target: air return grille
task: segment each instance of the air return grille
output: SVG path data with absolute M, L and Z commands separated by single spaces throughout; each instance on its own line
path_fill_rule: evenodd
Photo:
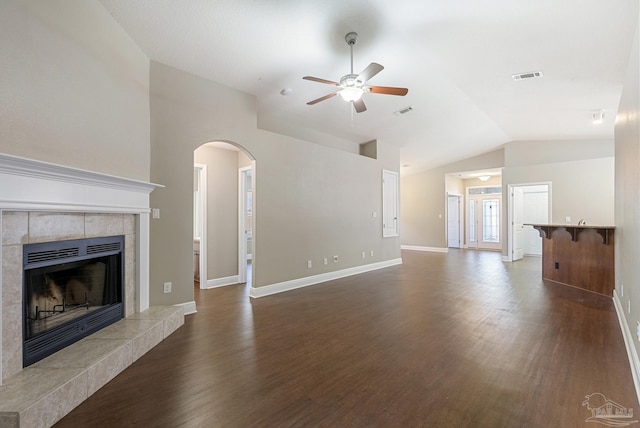
M 408 107 L 403 108 L 393 113 L 397 116 L 399 116 L 407 113 L 413 110 L 413 108 L 412 106 L 408 106 Z
M 541 71 L 535 71 L 533 72 L 529 72 L 520 74 L 516 74 L 512 75 L 512 78 L 517 81 L 520 80 L 536 78 L 540 78 L 544 76 L 543 75 Z

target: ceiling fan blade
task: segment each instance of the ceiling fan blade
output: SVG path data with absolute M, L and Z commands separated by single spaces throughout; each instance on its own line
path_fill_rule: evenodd
M 353 100 L 353 105 L 357 113 L 360 113 L 366 111 L 366 107 L 362 98 L 359 99 L 354 101 Z
M 332 85 L 337 86 L 341 85 L 337 82 L 331 81 L 324 79 L 319 78 L 311 76 L 304 76 L 303 79 L 317 82 Z
M 338 92 L 334 92 L 319 98 L 311 101 L 306 104 L 309 105 L 313 105 L 325 100 L 333 97 L 338 94 L 336 93 Z
M 406 88 L 391 87 L 377 86 L 369 86 L 364 88 L 368 92 L 382 94 L 387 94 L 392 95 L 403 96 L 408 93 L 408 89 Z
M 356 81 L 359 81 L 363 83 L 367 81 L 384 69 L 384 67 L 377 63 L 371 63 L 357 76 Z

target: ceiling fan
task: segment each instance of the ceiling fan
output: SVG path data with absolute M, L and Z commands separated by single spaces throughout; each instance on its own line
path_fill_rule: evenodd
M 361 73 L 357 75 L 353 73 L 353 48 L 357 39 L 357 33 L 351 32 L 345 36 L 345 40 L 350 47 L 351 59 L 351 72 L 341 77 L 339 82 L 336 82 L 306 75 L 303 79 L 335 86 L 341 88 L 334 92 L 306 103 L 312 105 L 333 97 L 338 94 L 346 101 L 352 103 L 356 112 L 359 113 L 366 111 L 366 107 L 362 98 L 363 93 L 373 93 L 403 96 L 408 93 L 408 88 L 403 88 L 365 85 L 366 82 L 385 68 L 381 64 L 375 63 L 369 64 Z

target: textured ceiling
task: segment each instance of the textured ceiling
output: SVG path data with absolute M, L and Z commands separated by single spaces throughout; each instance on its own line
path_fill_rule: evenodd
M 401 147 L 401 163 L 411 165 L 402 172 L 419 171 L 490 151 L 509 141 L 564 139 L 612 139 L 614 120 L 638 15 L 638 0 L 447 0 L 398 1 L 378 0 L 261 0 L 100 0 L 105 7 L 150 58 L 257 96 L 259 127 L 332 146 L 357 143 L 378 139 Z M 368 111 L 354 115 L 349 104 L 336 97 L 309 107 L 306 102 L 332 92 L 333 87 L 301 79 L 308 74 L 334 81 L 349 72 L 349 49 L 343 38 L 351 30 L 360 34 L 354 49 L 354 71 L 358 73 L 374 60 L 386 68 L 369 82 L 373 85 L 409 87 L 407 97 L 370 94 L 364 96 Z M 512 74 L 541 70 L 544 78 L 514 81 Z M 605 122 L 599 126 L 590 123 L 593 111 L 605 110 Z M 410 113 L 397 117 L 393 112 L 408 106 L 414 107 Z M 280 95 L 283 88 L 291 88 L 292 95 Z

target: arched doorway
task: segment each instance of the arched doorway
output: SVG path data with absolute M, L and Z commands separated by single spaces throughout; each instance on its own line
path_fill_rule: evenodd
M 253 285 L 255 252 L 253 249 L 255 241 L 255 212 L 253 206 L 255 183 L 255 158 L 245 149 L 236 143 L 224 141 L 217 141 L 204 144 L 194 150 L 194 275 L 195 285 L 202 289 L 212 288 L 242 283 Z

